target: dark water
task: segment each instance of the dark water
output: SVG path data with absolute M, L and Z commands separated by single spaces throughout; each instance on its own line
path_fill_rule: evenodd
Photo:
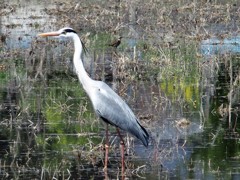
M 118 51 L 126 54 L 126 57 L 138 57 L 142 60 L 136 65 L 126 62 L 126 67 L 115 62 L 111 65 L 113 70 L 113 82 L 108 82 L 128 103 L 151 135 L 150 146 L 146 149 L 138 140 L 124 133 L 127 147 L 126 154 L 126 177 L 130 179 L 137 179 L 141 178 L 152 179 L 240 179 L 239 128 L 239 53 L 238 38 L 228 38 L 229 42 L 217 43 L 211 39 L 204 41 L 196 47 L 200 52 L 194 52 L 187 44 L 182 51 L 187 54 L 179 60 L 184 63 L 184 71 L 177 60 L 174 68 L 164 67 L 159 68 L 143 61 L 149 57 L 154 57 L 154 53 L 145 54 L 142 49 L 131 45 L 133 40 L 129 36 Z M 15 7 L 15 12 L 1 16 L 1 33 L 8 36 L 1 45 L 0 56 L 0 175 L 1 179 L 103 179 L 104 145 L 104 125 L 97 120 L 94 114 L 90 103 L 76 77 L 71 63 L 72 45 L 60 40 L 40 40 L 35 36 L 44 29 L 55 30 L 54 24 L 56 17 L 45 12 L 46 2 L 38 3 L 34 1 L 29 2 L 21 1 L 22 5 L 16 8 L 13 4 L 6 5 L 6 10 Z M 89 56 L 86 60 L 93 58 L 95 62 L 91 62 L 88 68 L 93 78 L 106 79 L 105 64 L 106 60 L 110 59 L 114 62 L 116 57 L 107 49 L 90 49 Z M 108 175 L 110 179 L 121 179 L 119 139 L 112 127 L 110 140 L 111 144 Z M 196 69 L 196 61 L 191 61 L 193 52 L 203 54 L 199 67 Z M 103 34 L 97 34 L 98 39 L 107 39 Z M 123 77 L 117 73 L 119 69 L 124 71 Z M 170 55 L 173 60 L 176 55 L 173 51 Z M 50 3 L 53 10 L 58 4 Z M 98 42 L 95 37 L 91 40 Z

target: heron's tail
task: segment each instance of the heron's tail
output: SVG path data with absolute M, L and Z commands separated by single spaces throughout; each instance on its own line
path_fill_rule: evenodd
M 140 128 L 140 130 L 136 131 L 138 132 L 133 134 L 137 137 L 137 138 L 141 140 L 144 146 L 147 147 L 149 142 L 149 135 L 147 131 L 138 121 L 137 119 L 137 122 Z

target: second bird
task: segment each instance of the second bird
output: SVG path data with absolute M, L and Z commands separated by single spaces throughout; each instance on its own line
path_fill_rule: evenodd
M 117 48 L 121 43 L 121 39 L 123 38 L 120 36 L 117 40 L 109 44 L 109 46 L 111 46 Z

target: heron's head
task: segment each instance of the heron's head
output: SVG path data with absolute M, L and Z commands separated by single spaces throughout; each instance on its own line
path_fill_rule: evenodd
M 76 30 L 75 32 L 72 28 L 68 27 L 64 27 L 66 28 L 63 28 L 57 31 L 50 32 L 38 34 L 38 36 L 45 37 L 50 36 L 65 37 L 71 37 L 75 40 L 79 39 L 82 45 L 84 52 L 87 52 L 87 50 L 84 44 L 78 36 L 76 32 Z
M 76 30 L 75 32 L 72 28 L 68 27 L 64 27 L 66 28 L 63 28 L 57 31 L 44 33 L 39 34 L 39 36 L 43 37 L 52 36 L 67 37 L 74 37 L 72 36 L 76 35 Z

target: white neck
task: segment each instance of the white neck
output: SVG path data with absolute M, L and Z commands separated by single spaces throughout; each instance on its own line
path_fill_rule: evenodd
M 89 86 L 93 80 L 89 77 L 83 65 L 83 63 L 81 57 L 82 52 L 83 48 L 82 43 L 79 38 L 78 35 L 74 34 L 73 36 L 74 44 L 75 49 L 74 56 L 73 60 L 76 72 L 80 81 L 82 85 L 85 90 L 91 87 L 89 87 Z

